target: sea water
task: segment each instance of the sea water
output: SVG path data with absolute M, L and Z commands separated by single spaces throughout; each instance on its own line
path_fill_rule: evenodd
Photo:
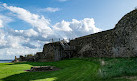
M 0 60 L 0 63 L 7 63 L 12 62 L 12 60 Z

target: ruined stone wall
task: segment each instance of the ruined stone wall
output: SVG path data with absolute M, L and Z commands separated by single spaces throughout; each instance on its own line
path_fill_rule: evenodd
M 137 55 L 137 9 L 136 9 L 127 14 L 116 24 L 115 28 L 110 30 L 104 31 L 89 35 L 77 38 L 69 42 L 70 46 L 74 46 L 75 48 L 75 49 L 72 56 L 75 57 L 136 57 Z M 61 47 L 60 42 L 55 42 L 53 43 L 49 43 L 44 45 L 43 50 L 43 52 L 37 53 L 32 60 L 40 61 L 55 61 L 62 60 L 62 58 L 66 58 L 68 55 Z M 26 58 L 23 58 L 23 62 L 25 60 Z M 32 59 L 28 58 L 29 59 L 31 60 Z
M 49 43 L 44 45 L 43 50 L 43 52 L 42 52 L 44 56 L 42 56 L 44 57 L 39 59 L 43 60 L 41 59 L 45 60 L 46 58 L 46 61 L 58 61 L 63 59 L 67 57 L 67 55 L 65 51 L 63 49 L 60 43 L 61 42 L 52 42 L 54 43 Z
M 74 46 L 75 48 L 75 49 L 72 56 L 75 57 L 133 57 L 137 56 L 137 10 L 134 10 L 124 16 L 116 25 L 115 28 L 110 30 L 104 31 L 89 35 L 77 38 L 69 42 L 70 46 Z M 56 42 L 52 43 L 49 43 L 44 45 L 43 50 L 43 52 L 36 54 L 35 57 L 37 61 L 56 61 L 64 59 L 62 58 L 67 58 L 68 54 L 63 50 L 60 44 L 60 42 Z
M 45 44 L 43 48 L 43 52 L 42 52 L 44 56 L 45 57 L 41 58 L 41 60 L 44 59 L 46 59 L 46 61 L 54 61 L 59 60 L 59 55 L 58 55 L 60 51 L 59 52 L 60 46 L 59 42 L 54 42 L 56 43 L 51 43 Z
M 74 56 L 91 57 L 135 57 L 137 54 L 137 10 L 134 10 L 124 16 L 116 25 L 114 29 L 97 33 L 82 37 L 80 37 L 70 41 L 70 45 L 72 46 L 76 46 L 77 49 L 74 55 Z
M 133 57 L 137 55 L 137 10 L 134 10 L 124 16 L 118 23 L 119 24 L 116 24 L 114 32 L 115 32 L 114 38 L 115 40 L 114 39 L 114 44 L 113 51 L 116 56 L 129 57 Z
M 70 41 L 70 45 L 72 46 L 76 46 L 76 52 L 74 52 L 78 54 L 74 54 L 74 56 L 78 56 L 79 58 L 79 56 L 86 57 L 112 57 L 113 54 L 111 50 L 112 50 L 113 42 L 114 41 L 113 36 L 113 29 L 111 30 L 109 30 L 97 33 L 82 37 L 78 38 L 75 39 Z

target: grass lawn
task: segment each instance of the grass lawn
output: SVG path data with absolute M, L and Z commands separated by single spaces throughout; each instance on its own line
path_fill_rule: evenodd
M 0 81 L 130 81 L 137 80 L 137 78 L 135 77 L 137 74 L 137 59 L 135 58 L 118 58 L 114 59 L 102 58 L 104 59 L 101 59 L 105 61 L 105 65 L 103 66 L 100 65 L 100 59 L 98 58 L 81 58 L 83 59 L 75 58 L 72 59 L 59 61 L 57 62 L 31 62 L 13 63 L 0 63 Z M 27 70 L 30 69 L 31 66 L 48 66 L 46 65 L 55 66 L 61 69 L 57 71 L 41 72 L 26 72 L 23 70 Z

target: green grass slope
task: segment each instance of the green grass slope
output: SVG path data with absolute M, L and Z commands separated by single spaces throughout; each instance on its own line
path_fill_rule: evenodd
M 129 59 L 130 60 L 122 59 L 117 59 L 117 62 L 116 59 L 102 59 L 105 61 L 106 65 L 102 66 L 100 66 L 100 59 L 96 58 L 88 58 L 80 59 L 76 58 L 78 59 L 61 60 L 63 61 L 53 62 L 31 62 L 13 63 L 0 63 L 0 81 L 126 81 L 131 80 L 126 78 L 121 78 L 121 76 L 132 75 L 136 76 L 137 70 L 133 68 L 135 68 L 137 64 L 137 63 L 133 63 L 137 60 L 135 59 L 133 60 Z M 41 72 L 27 72 L 23 70 L 29 70 L 31 66 L 48 66 L 48 65 L 53 66 L 55 66 L 61 69 L 57 71 Z M 120 69 L 122 68 L 125 70 L 119 72 L 119 68 L 117 67 L 120 67 L 121 63 L 122 63 L 124 62 Z M 128 65 L 131 64 L 131 66 L 127 68 L 124 67 Z M 131 68 L 130 72 L 129 72 L 125 69 L 130 69 Z M 126 71 L 127 71 L 125 75 L 124 72 Z M 100 72 L 101 69 L 101 74 Z M 113 73 L 114 72 L 116 73 Z

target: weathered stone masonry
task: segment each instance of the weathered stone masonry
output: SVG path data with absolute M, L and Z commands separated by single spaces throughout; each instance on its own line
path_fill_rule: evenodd
M 137 10 L 134 10 L 124 16 L 116 25 L 115 28 L 110 30 L 104 31 L 89 35 L 77 38 L 76 38 L 68 43 L 65 44 L 70 48 L 66 50 L 61 44 L 60 42 L 56 42 L 47 44 L 45 44 L 43 48 L 43 52 L 39 53 L 38 53 L 34 56 L 34 60 L 39 61 L 56 61 L 61 60 L 65 58 L 76 57 L 136 57 L 137 55 Z M 74 49 L 70 49 L 71 47 L 76 48 Z
M 135 57 L 137 54 L 137 10 L 134 10 L 124 16 L 116 25 L 114 29 L 109 30 L 97 33 L 82 37 L 74 39 L 76 40 L 70 40 L 70 45 L 73 45 L 77 47 L 76 53 L 78 53 L 74 56 L 92 57 Z
M 70 43 L 70 45 L 72 45 L 76 46 L 76 53 L 75 51 L 76 55 L 75 53 L 74 56 L 79 57 L 79 56 L 82 57 L 112 57 L 112 53 L 111 49 L 112 51 L 113 39 L 113 35 L 112 37 L 113 33 L 112 34 L 113 30 L 107 30 L 109 31 L 98 32 L 100 33 L 93 34 L 86 36 L 78 38 L 74 39 L 76 40 L 71 40 Z
M 67 58 L 71 58 L 72 57 L 73 49 L 75 49 L 70 46 L 69 45 L 69 44 L 64 41 L 60 41 L 56 42 L 50 43 L 44 45 L 43 50 L 44 51 L 39 54 L 36 55 L 40 55 L 39 58 L 38 62 L 39 61 L 43 61 L 41 62 L 46 61 L 56 61 L 61 60 Z M 65 45 L 66 43 L 67 45 L 68 46 Z

